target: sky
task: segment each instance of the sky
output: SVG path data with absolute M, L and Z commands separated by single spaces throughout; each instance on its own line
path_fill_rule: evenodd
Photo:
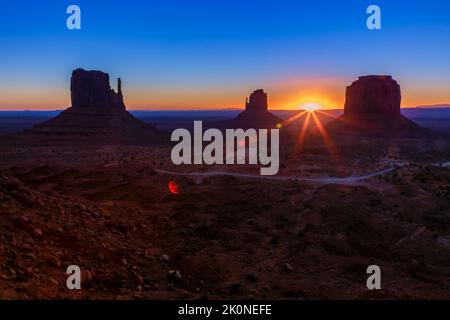
M 110 74 L 112 87 L 116 86 L 115 78 L 122 77 L 125 100 L 128 109 L 209 109 L 242 108 L 246 97 L 255 89 L 263 88 L 269 94 L 269 108 L 274 109 L 296 109 L 307 103 L 315 103 L 324 108 L 340 108 L 344 105 L 345 88 L 359 76 L 371 74 L 388 74 L 393 76 L 402 87 L 402 106 L 407 107 L 450 102 L 450 0 L 407 0 L 287 1 L 220 0 L 140 1 L 70 0 L 8 1 L 2 0 L 0 14 L 0 110 L 18 110 L 63 109 L 70 106 L 70 77 L 72 70 L 79 68 L 101 70 Z M 69 30 L 66 26 L 66 9 L 71 3 L 81 7 L 81 30 Z M 366 8 L 372 4 L 380 5 L 382 30 L 368 30 Z

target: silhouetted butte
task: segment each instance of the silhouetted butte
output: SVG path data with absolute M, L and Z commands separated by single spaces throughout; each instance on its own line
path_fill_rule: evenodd
M 344 110 L 344 115 L 331 122 L 327 125 L 328 129 L 336 131 L 359 131 L 385 133 L 399 133 L 423 130 L 420 126 L 403 116 L 400 109 L 401 101 L 401 90 L 399 85 L 391 76 L 383 75 L 370 75 L 361 77 L 346 88 L 346 98 Z
M 71 79 L 71 96 L 72 106 L 57 116 L 41 124 L 39 124 L 26 131 L 27 134 L 38 135 L 44 135 L 52 137 L 99 137 L 117 139 L 115 138 L 140 139 L 150 139 L 155 136 L 158 132 L 155 128 L 137 119 L 128 112 L 126 110 L 122 92 L 122 85 L 119 77 L 118 82 L 117 93 L 111 88 L 108 74 L 100 71 L 88 71 L 81 69 L 77 69 L 73 71 Z

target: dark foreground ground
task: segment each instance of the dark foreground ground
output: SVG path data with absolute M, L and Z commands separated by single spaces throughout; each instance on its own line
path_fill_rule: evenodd
M 2 142 L 0 164 L 0 299 L 51 299 L 62 298 L 110 299 L 227 298 L 248 299 L 355 299 L 378 298 L 401 299 L 450 299 L 450 169 L 441 165 L 450 158 L 449 140 L 444 138 L 422 139 L 333 139 L 338 155 L 330 156 L 320 138 L 313 134 L 307 138 L 299 154 L 291 153 L 295 142 L 283 139 L 281 174 L 312 177 L 357 175 L 396 165 L 398 169 L 386 175 L 353 184 L 321 184 L 220 177 L 193 179 L 157 174 L 153 168 L 188 171 L 193 168 L 176 168 L 170 164 L 170 146 L 104 146 L 68 144 L 57 146 Z M 83 269 L 82 291 L 72 291 L 66 288 L 66 267 L 74 263 Z M 375 264 L 382 268 L 382 290 L 374 292 L 366 289 L 366 267 Z M 168 181 L 177 182 L 180 194 L 171 194 L 168 189 Z

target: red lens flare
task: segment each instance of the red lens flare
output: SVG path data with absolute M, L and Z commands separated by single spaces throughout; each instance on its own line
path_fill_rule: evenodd
M 173 194 L 178 194 L 180 193 L 180 189 L 178 185 L 175 181 L 169 181 L 168 185 L 169 191 Z

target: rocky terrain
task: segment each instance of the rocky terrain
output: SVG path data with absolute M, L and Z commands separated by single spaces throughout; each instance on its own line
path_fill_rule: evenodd
M 281 129 L 279 176 L 313 178 L 347 177 L 364 176 L 361 180 L 343 179 L 326 182 L 264 179 L 260 177 L 184 176 L 178 174 L 222 170 L 245 173 L 258 172 L 256 166 L 176 166 L 171 163 L 169 139 L 158 141 L 159 132 L 129 115 L 125 109 L 120 82 L 116 94 L 109 86 L 109 77 L 104 73 L 76 70 L 72 77 L 72 106 L 59 116 L 33 128 L 26 133 L 0 139 L 0 299 L 392 299 L 450 299 L 450 148 L 448 135 L 429 134 L 401 136 L 387 136 L 378 132 L 380 128 L 398 128 L 399 89 L 390 78 L 363 78 L 349 91 L 344 119 L 371 119 L 380 125 L 368 134 L 346 130 L 333 132 L 333 122 L 325 129 L 317 124 L 302 135 L 303 124 Z M 248 114 L 267 115 L 267 95 L 261 90 L 251 94 L 246 110 L 237 119 L 244 119 Z M 366 267 L 376 264 L 382 269 L 382 290 L 368 291 L 366 285 Z M 82 270 L 82 290 L 68 290 L 66 268 L 77 264 Z M 374 105 L 361 106 L 357 103 L 374 92 L 383 93 Z M 391 169 L 373 178 L 369 174 L 387 168 Z M 251 116 L 241 124 L 253 124 Z
M 65 150 L 64 162 L 45 157 L 45 163 L 20 161 L 20 154 L 3 159 L 0 172 L 0 297 L 4 299 L 53 299 L 57 298 L 84 299 L 238 298 L 317 299 L 398 298 L 404 299 L 450 298 L 450 171 L 446 168 L 413 162 L 392 173 L 355 185 L 329 185 L 218 177 L 198 179 L 156 174 L 153 168 L 164 167 L 163 155 L 170 150 L 145 147 L 109 147 Z M 365 288 L 366 268 L 372 264 L 380 265 L 383 273 L 383 290 L 371 293 Z M 66 289 L 66 268 L 74 263 L 83 269 L 82 291 Z M 304 159 L 317 152 L 317 143 L 305 146 Z M 178 185 L 179 194 L 170 193 L 168 186 L 170 180 Z M 405 149 L 399 148 L 395 156 L 408 159 Z M 306 163 L 295 167 L 301 172 L 311 171 Z M 281 175 L 293 171 L 285 167 Z M 41 154 L 50 153 L 42 147 Z M 323 175 L 312 170 L 310 174 Z

